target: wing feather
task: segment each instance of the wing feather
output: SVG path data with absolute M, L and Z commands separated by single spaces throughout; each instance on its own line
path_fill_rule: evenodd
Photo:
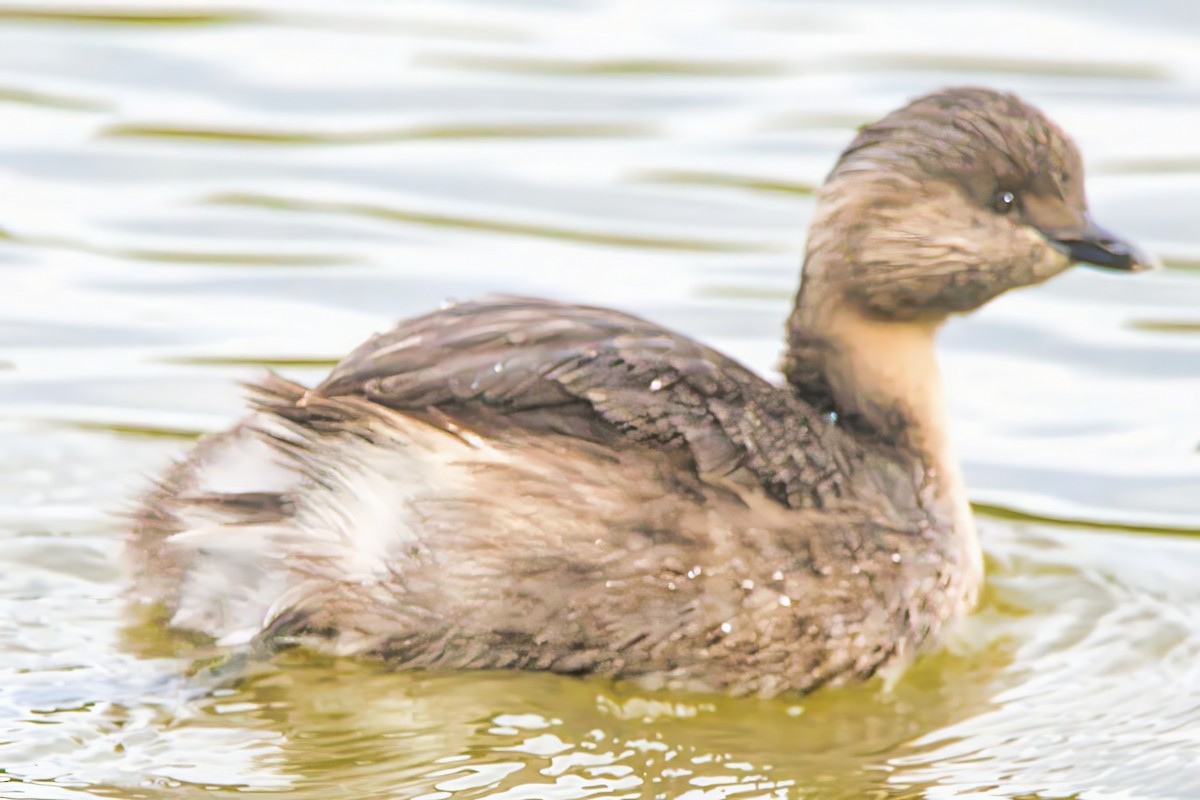
M 563 433 L 613 447 L 634 441 L 687 450 L 698 473 L 728 475 L 744 469 L 776 500 L 790 507 L 819 507 L 828 496 L 840 494 L 844 443 L 836 430 L 794 392 L 772 385 L 742 365 L 690 339 L 633 316 L 606 309 L 513 297 L 498 297 L 458 305 L 400 323 L 394 330 L 372 337 L 340 363 L 314 393 L 326 397 L 359 396 L 392 409 L 416 415 L 436 414 L 477 426 L 481 417 L 503 423 L 487 433 L 502 436 L 504 427 L 535 433 Z

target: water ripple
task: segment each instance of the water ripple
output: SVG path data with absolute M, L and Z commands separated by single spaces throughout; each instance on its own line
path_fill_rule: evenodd
M 1194 576 L 1200 554 L 1200 320 L 1199 56 L 1189 4 L 931 2 L 922 4 L 697 0 L 687 6 L 638 0 L 381 3 L 373 0 L 30 2 L 0 5 L 0 272 L 0 796 L 39 798 L 253 796 L 479 798 L 683 797 L 872 798 L 1052 796 L 1174 798 L 1200 795 L 1200 588 Z M 964 460 L 990 569 L 982 605 L 947 646 L 894 680 L 770 701 L 648 693 L 620 684 L 541 675 L 387 673 L 374 666 L 291 651 L 266 658 L 164 633 L 162 618 L 131 618 L 121 595 L 122 508 L 195 439 L 244 413 L 238 384 L 269 368 L 312 384 L 363 337 L 445 300 L 503 291 L 622 306 L 694 335 L 766 373 L 775 367 L 817 187 L 857 127 L 931 87 L 968 81 L 1016 90 L 1050 111 L 1083 146 L 1095 216 L 1162 255 L 1166 269 L 1132 282 L 1081 270 L 948 325 L 941 342 L 956 445 Z

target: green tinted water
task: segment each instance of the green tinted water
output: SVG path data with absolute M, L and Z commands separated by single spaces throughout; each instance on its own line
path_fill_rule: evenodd
M 369 2 L 139 3 L 0 6 L 0 672 L 0 796 L 30 798 L 256 796 L 409 798 L 1200 797 L 1200 790 L 1200 273 L 1200 14 L 1171 2 L 909 4 L 614 0 L 563 3 Z M 986 602 L 949 649 L 924 660 L 897 681 L 774 701 L 638 693 L 628 686 L 548 676 L 387 674 L 367 665 L 289 653 L 270 663 L 245 664 L 127 617 L 120 595 L 120 512 L 150 476 L 201 432 L 226 426 L 239 412 L 236 384 L 266 365 L 310 382 L 370 332 L 444 301 L 498 290 L 619 306 L 695 335 L 767 373 L 775 365 L 813 191 L 857 125 L 930 88 L 962 81 L 1014 89 L 1043 106 L 1079 139 L 1090 168 L 1089 192 L 1097 219 L 1162 255 L 1166 270 L 1132 279 L 1082 271 L 1007 298 L 946 330 L 942 351 L 954 425 L 990 563 Z

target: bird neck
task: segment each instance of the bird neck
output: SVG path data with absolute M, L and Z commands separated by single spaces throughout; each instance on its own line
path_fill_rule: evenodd
M 835 413 L 842 424 L 897 445 L 907 445 L 923 452 L 942 443 L 945 424 L 944 397 L 933 343 L 940 321 L 885 321 L 873 319 L 843 303 L 811 303 L 803 291 L 789 322 L 789 345 L 783 372 L 791 385 L 823 411 Z
M 802 287 L 788 325 L 788 347 L 783 366 L 784 375 L 795 391 L 807 402 L 828 413 L 836 414 L 838 427 L 866 444 L 916 460 L 920 468 L 913 488 L 918 497 L 933 495 L 930 511 L 955 532 L 972 571 L 982 574 L 982 562 L 961 470 L 948 436 L 944 395 L 935 352 L 935 336 L 942 320 L 895 321 L 872 319 L 823 287 L 819 273 L 814 283 Z

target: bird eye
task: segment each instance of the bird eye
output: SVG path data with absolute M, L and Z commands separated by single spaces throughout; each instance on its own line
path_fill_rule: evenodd
M 1006 214 L 1010 212 L 1016 207 L 1017 199 L 1015 193 L 1008 191 L 1001 191 L 995 197 L 993 203 L 993 207 L 997 213 Z

